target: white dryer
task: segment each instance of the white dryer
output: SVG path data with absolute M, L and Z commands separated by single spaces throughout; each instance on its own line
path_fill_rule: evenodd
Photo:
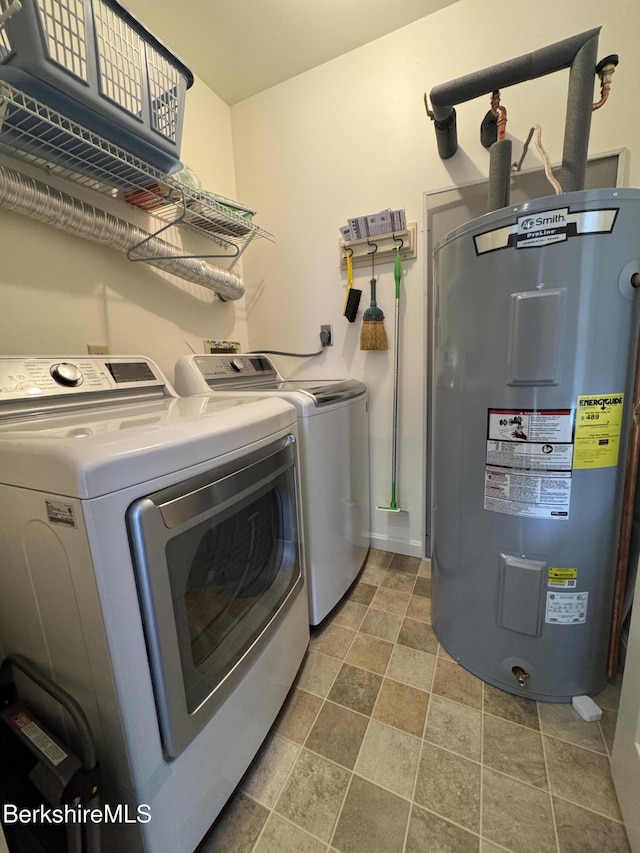
M 31 659 L 78 700 L 90 720 L 102 773 L 102 799 L 111 809 L 101 829 L 104 850 L 126 853 L 191 853 L 214 820 L 261 745 L 292 684 L 309 642 L 308 614 L 298 519 L 297 421 L 294 408 L 282 400 L 178 398 L 154 363 L 142 357 L 0 357 L 0 657 L 17 652 Z M 50 724 L 65 725 L 34 695 L 35 708 Z M 118 805 L 126 806 L 129 823 L 110 823 Z M 73 730 L 60 734 L 73 745 Z
M 300 442 L 303 521 L 310 619 L 312 626 L 320 623 L 342 598 L 363 566 L 370 544 L 369 433 L 367 387 L 358 380 L 283 380 L 270 360 L 264 354 L 224 355 L 186 355 L 176 363 L 174 384 L 177 392 L 183 395 L 210 393 L 219 399 L 234 396 L 286 400 L 297 410 Z

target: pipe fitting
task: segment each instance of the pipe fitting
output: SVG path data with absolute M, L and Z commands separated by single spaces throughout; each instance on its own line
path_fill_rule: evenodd
M 595 111 L 599 109 L 606 103 L 611 89 L 612 78 L 619 61 L 618 55 L 610 55 L 600 61 L 596 67 L 596 74 L 599 76 L 601 84 L 601 96 L 599 101 L 593 104 L 592 110 Z
M 521 688 L 526 688 L 530 675 L 529 673 L 525 671 L 522 667 L 518 666 L 512 667 L 512 672 L 514 676 L 518 682 Z
M 605 68 L 601 77 L 601 96 L 598 102 L 593 104 L 592 110 L 595 111 L 601 108 L 606 102 L 610 93 L 612 77 L 616 67 L 612 65 Z

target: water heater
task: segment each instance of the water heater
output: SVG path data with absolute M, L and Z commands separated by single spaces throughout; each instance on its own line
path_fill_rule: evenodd
M 606 666 L 638 333 L 638 293 L 630 280 L 640 269 L 640 189 L 606 189 L 567 193 L 497 210 L 470 222 L 447 235 L 435 249 L 434 407 L 433 534 L 433 623 L 440 643 L 459 663 L 485 681 L 507 691 L 550 702 L 565 702 L 577 695 L 597 693 L 606 686 Z

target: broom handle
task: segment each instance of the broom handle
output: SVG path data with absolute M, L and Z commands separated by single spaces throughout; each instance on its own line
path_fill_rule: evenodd
M 376 280 L 373 276 L 370 281 L 371 287 L 371 300 L 370 307 L 377 307 L 376 296 Z

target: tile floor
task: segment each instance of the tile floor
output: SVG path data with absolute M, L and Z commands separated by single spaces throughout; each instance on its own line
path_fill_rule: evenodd
M 630 853 L 608 768 L 615 726 L 620 687 L 609 687 L 596 699 L 605 712 L 600 723 L 585 723 L 569 705 L 542 704 L 505 693 L 485 684 L 456 664 L 440 646 L 430 626 L 430 563 L 413 558 L 372 550 L 365 567 L 346 599 L 318 629 L 313 629 L 309 650 L 292 691 L 267 740 L 227 806 L 199 848 L 198 853 L 474 853 Z

